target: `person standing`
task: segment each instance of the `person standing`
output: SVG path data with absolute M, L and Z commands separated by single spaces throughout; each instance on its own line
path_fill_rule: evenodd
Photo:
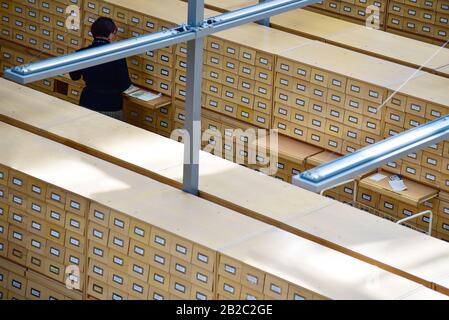
M 127 63 L 126 59 L 120 59 L 115 61 L 109 62 L 73 72 L 70 72 L 70 78 L 76 81 L 82 78 L 86 85 L 80 97 L 80 105 L 87 108 L 101 113 L 119 120 L 123 120 L 123 98 L 122 93 L 128 89 L 132 84 L 129 76 Z M 91 45 L 85 48 L 79 50 L 79 51 L 106 45 L 114 41 L 118 30 L 116 25 L 112 19 L 105 17 L 100 17 L 92 24 L 91 31 L 94 39 Z

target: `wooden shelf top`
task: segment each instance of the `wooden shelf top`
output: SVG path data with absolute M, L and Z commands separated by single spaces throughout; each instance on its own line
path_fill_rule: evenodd
M 323 149 L 297 140 L 290 137 L 285 136 L 281 134 L 278 134 L 278 143 L 277 148 L 278 156 L 283 159 L 297 163 L 303 163 L 305 159 L 314 155 L 318 154 L 323 151 Z M 253 147 L 257 146 L 258 150 L 272 150 L 272 147 L 270 145 L 271 139 L 270 135 L 259 139 L 253 143 Z M 261 147 L 263 143 L 265 143 L 265 147 Z
M 333 244 L 413 275 L 428 282 L 442 281 L 442 278 L 449 279 L 449 245 L 444 242 L 356 209 L 264 175 L 204 152 L 200 153 L 200 190 L 203 195 L 232 205 L 238 210 L 256 214 L 262 220 L 280 223 L 296 233 L 314 235 L 328 243 Z M 100 156 L 114 159 L 126 167 L 132 166 L 147 174 L 156 174 L 169 181 L 182 182 L 183 162 L 183 145 L 174 141 L 115 120 L 46 95 L 0 78 L 0 119 L 5 117 L 49 133 L 58 137 L 63 141 L 75 141 L 84 149 L 97 150 Z M 391 248 L 400 248 L 401 252 L 393 256 Z M 291 217 L 297 217 L 295 222 Z
M 332 152 L 326 151 L 324 151 L 309 157 L 306 159 L 306 163 L 311 165 L 314 166 L 318 166 L 325 163 L 335 160 L 341 157 L 341 155 Z
M 434 197 L 438 196 L 438 190 L 421 184 L 405 178 L 403 176 L 402 178 L 407 188 L 406 190 L 399 192 L 394 191 L 389 183 L 389 179 L 390 173 L 383 171 L 378 172 L 363 179 L 359 182 L 359 186 L 365 188 L 372 190 L 400 201 L 417 207 L 421 203 Z M 378 181 L 374 180 L 373 177 L 380 174 L 385 176 L 384 178 Z
M 423 290 L 423 286 L 358 260 L 237 213 L 106 162 L 62 145 L 5 124 L 0 124 L 0 135 L 5 138 L 0 141 L 0 163 L 19 171 L 85 197 L 157 227 L 219 252 L 321 295 L 335 299 L 398 299 L 411 294 L 417 290 Z M 422 294 L 435 299 L 449 299 L 441 294 L 426 291 Z M 376 286 L 370 285 L 368 281 L 374 273 L 380 275 Z M 328 268 L 328 261 L 332 261 L 334 268 Z M 359 282 L 368 284 L 362 287 Z M 36 161 L 29 161 L 32 157 Z
M 153 100 L 148 101 L 144 101 L 127 95 L 123 95 L 124 99 L 140 106 L 148 109 L 153 110 L 169 105 L 172 103 L 172 98 L 171 98 L 167 96 L 163 95 Z

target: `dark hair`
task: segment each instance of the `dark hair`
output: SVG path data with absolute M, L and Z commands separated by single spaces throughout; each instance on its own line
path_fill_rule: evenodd
M 105 17 L 100 17 L 92 24 L 91 29 L 91 31 L 94 38 L 101 37 L 105 37 L 105 38 L 109 37 L 110 34 L 116 32 L 117 28 L 116 24 L 114 22 L 111 18 Z

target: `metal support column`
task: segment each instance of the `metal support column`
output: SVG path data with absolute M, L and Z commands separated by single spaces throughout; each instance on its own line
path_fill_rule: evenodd
M 262 25 L 269 27 L 270 25 L 270 17 L 268 17 L 263 19 L 262 19 L 256 22 L 259 24 Z M 259 0 L 259 4 L 260 4 L 267 2 L 272 0 Z
M 201 105 L 202 83 L 202 74 L 203 56 L 204 38 L 200 37 L 187 42 L 187 82 L 186 105 L 186 113 L 185 128 L 187 135 L 184 139 L 184 153 L 183 190 L 194 195 L 198 195 L 199 173 L 199 156 L 201 144 Z M 188 25 L 193 28 L 197 27 L 204 22 L 204 0 L 188 0 Z

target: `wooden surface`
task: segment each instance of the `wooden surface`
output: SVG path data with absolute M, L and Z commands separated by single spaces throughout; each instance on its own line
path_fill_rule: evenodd
M 415 74 L 415 69 L 359 53 L 335 46 L 322 43 L 318 41 L 314 41 L 298 48 L 292 49 L 279 54 L 279 56 L 292 60 L 300 62 L 322 69 L 375 85 L 383 87 L 397 83 L 402 83 L 412 76 L 416 77 L 425 73 L 420 71 Z M 446 81 L 449 85 L 449 79 L 440 78 Z M 436 79 L 441 77 L 434 76 Z
M 283 182 L 258 173 L 212 155 L 202 152 L 200 159 L 200 196 L 217 202 L 247 215 L 252 216 L 311 240 L 394 271 L 402 270 L 405 275 L 427 284 L 449 278 L 449 245 L 442 241 L 406 228 Z M 84 151 L 98 149 L 97 154 L 101 156 L 108 155 L 108 159 L 115 160 L 123 166 L 139 169 L 142 174 L 149 175 L 155 174 L 170 181 L 182 182 L 182 160 L 183 148 L 181 144 L 89 111 L 85 111 L 69 103 L 52 98 L 32 90 L 0 79 L 0 120 L 15 121 L 30 129 L 34 126 L 45 130 L 56 136 L 61 141 L 78 141 L 74 146 Z M 45 113 L 53 116 L 53 126 L 46 127 Z M 55 125 L 55 118 L 58 113 L 63 115 L 59 125 Z M 400 254 L 393 255 L 391 247 L 400 250 Z M 79 110 L 86 115 L 79 117 Z M 14 92 L 13 97 L 7 92 Z M 439 266 L 445 268 L 444 273 Z M 68 120 L 70 113 L 72 121 Z
M 244 262 L 263 270 L 269 269 L 274 271 L 269 259 L 273 258 L 280 262 L 274 266 L 278 275 L 282 278 L 316 292 L 323 292 L 324 289 L 333 296 L 337 295 L 343 299 L 378 299 L 379 292 L 384 300 L 395 299 L 447 299 L 448 297 L 426 288 L 413 289 L 413 285 L 404 281 L 398 281 L 397 277 L 390 274 L 371 272 L 372 266 L 362 265 L 356 259 L 348 257 L 349 263 L 343 264 L 339 253 L 335 251 L 319 252 L 317 246 L 311 242 L 297 241 L 298 237 L 279 230 L 272 230 L 254 237 L 238 245 L 224 250 L 225 254 L 233 256 L 237 255 L 245 257 Z M 351 289 L 346 288 L 358 288 L 356 293 Z M 405 291 L 409 292 L 404 295 L 400 295 Z M 370 274 L 367 281 L 366 273 Z M 288 246 L 283 245 L 288 242 Z
M 292 138 L 279 134 L 278 137 L 277 151 L 280 158 L 294 162 L 302 162 L 307 158 L 311 157 L 324 151 L 321 148 L 304 143 Z M 257 144 L 259 150 L 272 150 L 272 146 L 270 146 L 271 137 L 269 136 L 256 140 L 253 144 L 254 148 Z M 263 143 L 265 143 L 265 147 L 261 147 Z
M 388 86 L 389 89 L 394 90 L 398 90 L 402 93 L 409 95 L 416 98 L 426 100 L 435 104 L 441 105 L 449 107 L 449 79 L 447 79 L 433 75 L 425 73 L 405 83 L 402 82 Z
M 386 195 L 395 199 L 401 202 L 406 203 L 412 205 L 416 207 L 421 203 L 434 197 L 438 196 L 438 189 L 434 189 L 415 182 L 406 178 L 402 178 L 407 188 L 406 190 L 399 192 L 394 191 L 389 184 L 389 177 L 391 174 L 384 171 L 378 172 L 386 177 L 379 181 L 375 181 L 370 178 L 374 175 L 371 175 L 359 181 L 359 186 L 361 187 L 378 192 L 378 193 Z
M 153 110 L 169 105 L 172 103 L 172 99 L 169 97 L 165 96 L 161 96 L 153 100 L 148 101 L 144 101 L 127 95 L 124 95 L 124 99 L 126 104 L 126 100 L 148 109 Z
M 0 141 L 0 163 L 19 171 L 117 210 L 143 221 L 217 251 L 269 273 L 332 299 L 400 299 L 420 289 L 424 292 L 417 297 L 425 297 L 429 299 L 449 299 L 449 298 L 415 283 L 335 251 L 203 200 L 101 160 L 5 124 L 0 124 L 0 135 L 5 138 Z
M 180 1 L 172 0 L 164 0 L 163 6 L 159 0 L 105 0 L 104 2 L 108 3 L 125 8 L 129 10 L 133 10 L 137 12 L 163 20 L 167 22 L 171 22 L 177 24 L 186 23 L 187 19 L 187 4 Z M 207 9 L 206 8 L 204 12 L 205 16 L 213 16 L 219 13 Z
M 342 156 L 328 151 L 324 151 L 317 154 L 307 158 L 307 159 L 306 163 L 311 165 L 316 166 L 335 160 L 341 157 Z
M 301 9 L 297 9 L 278 15 L 271 17 L 271 27 L 312 39 L 315 39 L 363 53 L 417 68 L 421 66 L 426 62 L 423 70 L 438 73 L 442 75 L 449 76 L 449 72 L 445 70 L 437 70 L 449 63 L 449 49 L 440 50 L 434 58 L 427 62 L 427 60 L 438 51 L 439 46 L 427 43 L 379 30 L 369 29 L 364 26 L 310 11 Z M 226 11 L 235 10 L 247 6 L 257 4 L 256 0 L 206 0 L 205 2 L 208 7 L 214 10 L 221 11 Z

